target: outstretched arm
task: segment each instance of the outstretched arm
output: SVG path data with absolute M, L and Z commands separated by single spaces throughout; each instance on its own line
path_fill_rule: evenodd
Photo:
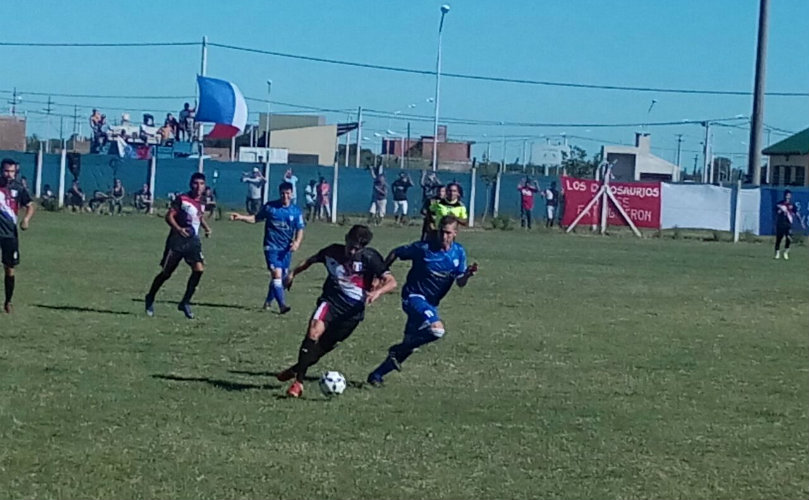
M 256 223 L 255 215 L 243 215 L 236 212 L 231 212 L 229 215 L 229 219 L 232 221 L 240 221 L 252 224 Z
M 370 304 L 376 301 L 381 296 L 394 290 L 397 285 L 395 278 L 391 272 L 387 271 L 380 277 L 376 288 L 366 294 L 366 304 Z
M 288 274 L 284 284 L 286 289 L 291 289 L 293 282 L 294 278 L 299 274 L 303 272 L 316 263 L 320 261 L 319 253 L 312 256 L 307 259 L 302 263 L 295 268 Z
M 385 266 L 388 268 L 397 260 L 396 249 L 394 249 L 389 253 L 385 260 Z
M 467 267 L 465 271 L 456 281 L 459 287 L 464 288 L 467 284 L 469 279 L 474 276 L 478 269 L 477 263 L 473 263 L 472 265 Z

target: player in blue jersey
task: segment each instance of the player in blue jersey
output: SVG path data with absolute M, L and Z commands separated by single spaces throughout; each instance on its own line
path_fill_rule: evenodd
M 279 187 L 279 199 L 265 203 L 256 215 L 244 215 L 237 213 L 231 213 L 229 218 L 233 221 L 241 221 L 249 223 L 265 222 L 265 228 L 263 242 L 263 246 L 266 263 L 271 275 L 267 296 L 264 305 L 264 309 L 269 309 L 274 299 L 278 304 L 282 315 L 292 310 L 285 302 L 284 281 L 290 268 L 292 253 L 298 249 L 303 239 L 303 231 L 305 226 L 302 212 L 297 205 L 292 204 L 293 186 L 288 182 L 282 182 Z
M 439 229 L 431 240 L 416 242 L 396 248 L 387 256 L 386 265 L 390 266 L 396 259 L 413 261 L 402 291 L 402 307 L 407 317 L 403 341 L 391 347 L 388 356 L 368 377 L 367 381 L 373 385 L 381 384 L 385 375 L 394 370 L 401 370 L 401 365 L 418 347 L 440 339 L 445 333 L 444 324 L 439 315 L 438 306 L 443 297 L 449 292 L 455 282 L 462 288 L 477 271 L 477 263 L 468 266 L 464 247 L 455 242 L 459 221 L 454 215 L 447 215 L 440 220 Z

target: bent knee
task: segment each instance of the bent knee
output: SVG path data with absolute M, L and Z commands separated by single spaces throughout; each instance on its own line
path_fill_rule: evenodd
M 430 324 L 429 329 L 430 333 L 437 338 L 440 338 L 444 336 L 445 332 L 444 324 L 440 320 Z

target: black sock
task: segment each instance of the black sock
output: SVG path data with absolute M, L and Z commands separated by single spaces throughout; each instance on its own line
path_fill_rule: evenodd
M 154 298 L 162 285 L 169 279 L 169 276 L 163 275 L 165 274 L 161 272 L 155 276 L 150 289 L 147 296 Z
M 5 303 L 10 303 L 12 299 L 14 291 L 15 283 L 15 276 L 6 275 L 4 280 L 5 288 Z
M 189 303 L 201 279 L 203 272 L 201 271 L 193 271 L 189 277 L 186 290 L 181 302 L 184 303 Z
M 322 351 L 317 341 L 310 339 L 307 335 L 302 342 L 299 352 L 298 361 L 296 365 L 296 379 L 302 383 L 305 378 L 306 373 L 309 367 L 315 364 L 320 358 L 322 354 Z

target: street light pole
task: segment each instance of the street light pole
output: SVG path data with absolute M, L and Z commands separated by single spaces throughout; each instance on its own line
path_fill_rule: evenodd
M 441 63 L 442 61 L 442 35 L 444 19 L 445 15 L 449 12 L 450 8 L 448 4 L 441 5 L 441 15 L 438 33 L 438 43 L 436 69 L 436 81 L 434 101 L 434 120 L 432 162 L 432 170 L 437 171 L 438 151 L 438 132 L 439 112 L 440 90 Z

